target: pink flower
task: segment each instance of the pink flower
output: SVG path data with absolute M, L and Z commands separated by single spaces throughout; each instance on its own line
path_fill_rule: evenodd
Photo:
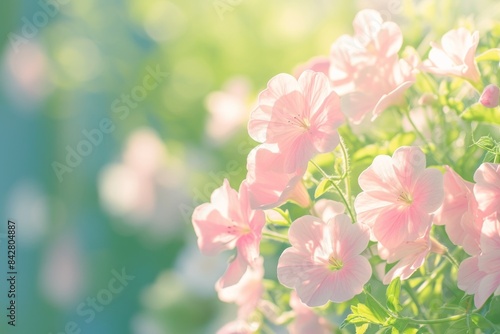
M 394 278 L 399 277 L 403 280 L 408 278 L 419 268 L 423 265 L 427 256 L 431 250 L 431 243 L 429 234 L 430 226 L 424 235 L 414 241 L 406 241 L 393 250 L 386 248 L 381 244 L 378 244 L 379 256 L 383 259 L 387 261 L 387 263 L 393 263 L 398 261 L 385 276 L 383 280 L 383 284 L 389 284 Z
M 330 78 L 337 84 L 348 83 L 353 81 L 356 67 L 360 65 L 365 66 L 371 66 L 383 59 L 387 59 L 397 55 L 402 45 L 403 39 L 402 33 L 398 25 L 393 22 L 384 22 L 382 17 L 379 12 L 370 9 L 366 9 L 359 12 L 353 20 L 354 36 L 343 35 L 331 46 L 331 57 Z
M 414 72 L 415 63 L 414 59 L 400 60 L 397 54 L 401 47 L 403 39 L 401 31 L 395 22 L 384 22 L 380 14 L 373 10 L 362 10 L 356 16 L 353 23 L 355 32 L 354 36 L 343 35 L 332 44 L 330 58 L 330 75 L 335 91 L 342 96 L 342 108 L 351 121 L 358 125 L 367 114 L 373 112 L 372 120 L 379 116 L 381 112 L 390 106 L 401 102 L 405 91 L 415 81 Z
M 299 299 L 296 292 L 292 291 L 290 298 L 290 305 L 295 314 L 295 320 L 288 326 L 289 334 L 301 334 L 305 333 L 324 334 L 328 334 L 333 332 L 333 327 L 325 318 L 318 315 L 313 310 L 303 303 Z
M 462 246 L 467 253 L 471 255 L 479 254 L 480 250 L 479 244 L 482 221 L 477 208 L 477 203 L 473 193 L 473 184 L 464 180 L 452 169 L 446 165 L 446 172 L 444 176 L 444 191 L 445 195 L 443 203 L 436 213 L 434 219 L 434 223 L 438 225 L 445 225 L 446 231 L 451 241 L 456 245 Z
M 472 35 L 465 27 L 447 32 L 441 39 L 441 44 L 431 43 L 432 48 L 426 61 L 422 65 L 421 70 L 440 75 L 461 77 L 475 83 L 480 81 L 480 75 L 477 69 L 474 59 L 479 40 L 479 34 L 476 30 Z
M 345 212 L 345 208 L 344 204 L 332 200 L 324 199 L 320 199 L 314 204 L 314 208 L 315 214 L 325 222 L 339 214 L 343 214 Z
M 302 302 L 311 307 L 325 304 L 329 301 L 342 302 L 349 300 L 362 291 L 364 285 L 371 277 L 371 267 L 367 259 L 359 254 L 367 247 L 369 239 L 369 231 L 359 224 L 352 224 L 346 215 L 340 214 L 325 223 L 320 219 L 312 216 L 304 216 L 293 222 L 289 230 L 289 239 L 292 246 L 284 251 L 279 260 L 277 272 L 279 281 L 287 287 L 296 289 L 298 295 Z
M 343 122 L 343 115 L 340 110 L 340 100 L 338 96 L 331 88 L 329 80 L 324 74 L 307 70 L 296 80 L 293 76 L 286 74 L 279 74 L 270 80 L 267 88 L 259 96 L 258 106 L 252 113 L 248 128 L 250 136 L 257 141 L 262 143 L 277 144 L 284 157 L 284 172 L 293 173 L 306 168 L 308 162 L 314 155 L 331 151 L 339 144 L 337 129 Z
M 277 145 L 266 144 L 262 144 L 253 149 L 247 157 L 247 182 L 249 190 L 249 199 L 252 208 L 259 209 L 267 209 L 275 207 L 290 199 L 305 207 L 309 205 L 310 200 L 307 191 L 301 181 L 306 169 L 302 168 L 294 172 L 288 173 L 284 171 L 284 165 L 285 159 Z
M 257 332 L 259 328 L 259 324 L 257 323 L 249 323 L 244 320 L 238 319 L 229 323 L 228 323 L 220 329 L 218 330 L 216 334 L 253 334 Z
M 219 143 L 230 139 L 242 126 L 248 120 L 249 108 L 247 101 L 250 95 L 251 87 L 249 80 L 244 77 L 235 77 L 226 82 L 222 90 L 213 92 L 207 95 L 205 101 L 205 105 L 209 115 L 205 129 L 209 137 Z
M 490 84 L 484 88 L 483 92 L 479 100 L 480 103 L 484 106 L 488 108 L 494 108 L 498 106 L 500 101 L 500 88 L 494 84 Z
M 354 89 L 350 92 L 342 96 L 342 108 L 349 119 L 355 124 L 359 124 L 368 113 L 372 113 L 372 121 L 376 119 L 384 110 L 393 105 L 399 104 L 403 101 L 404 93 L 415 81 L 414 71 L 412 66 L 405 60 L 395 58 L 391 60 L 387 60 L 384 64 L 377 64 L 369 67 L 367 66 L 357 71 L 357 75 L 354 82 Z
M 251 209 L 248 195 L 248 187 L 245 181 L 241 184 L 239 193 L 230 187 L 229 182 L 225 179 L 223 185 L 212 193 L 210 203 L 205 203 L 195 208 L 192 218 L 194 229 L 198 239 L 198 245 L 203 254 L 214 255 L 222 251 L 237 248 L 237 256 L 230 264 L 226 272 L 220 280 L 221 288 L 236 284 L 244 274 L 249 266 L 254 266 L 255 262 L 259 255 L 259 251 L 262 229 L 265 224 L 265 216 L 263 211 Z
M 216 284 L 216 290 L 218 293 L 219 300 L 229 303 L 234 303 L 239 307 L 238 314 L 238 319 L 247 319 L 256 309 L 262 297 L 264 291 L 263 278 L 264 274 L 263 259 L 259 258 L 253 267 L 249 267 L 241 278 L 239 282 L 234 285 L 224 288 L 219 280 Z
M 426 169 L 426 159 L 424 153 L 417 147 L 401 147 L 393 154 L 392 158 L 386 155 L 377 156 L 371 165 L 359 177 L 358 182 L 363 191 L 356 197 L 355 206 L 358 222 L 368 225 L 371 230 L 372 239 L 380 242 L 384 246 L 391 249 L 395 248 L 405 241 L 413 241 L 424 235 L 431 224 L 432 218 L 431 213 L 438 209 L 443 200 L 443 176 L 437 169 Z
M 469 294 L 474 294 L 474 301 L 476 308 L 482 307 L 491 294 L 500 295 L 500 214 L 496 212 L 486 218 L 483 224 L 481 234 L 481 254 L 475 256 L 467 259 L 462 262 L 459 268 L 458 275 L 458 287 Z
M 330 60 L 328 57 L 322 56 L 318 56 L 312 58 L 305 63 L 300 65 L 295 68 L 293 72 L 295 77 L 299 78 L 302 73 L 307 70 L 311 70 L 315 72 L 319 72 L 324 74 L 329 77 Z
M 500 164 L 488 163 L 483 163 L 476 171 L 474 175 L 474 181 L 477 183 L 474 187 L 474 194 L 477 201 L 479 209 L 485 217 L 495 212 L 500 212 Z

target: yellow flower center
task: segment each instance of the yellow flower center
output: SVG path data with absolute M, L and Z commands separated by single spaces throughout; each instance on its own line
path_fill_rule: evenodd
M 332 255 L 331 255 L 328 260 L 328 267 L 330 271 L 336 271 L 342 269 L 343 265 L 343 264 L 342 260 L 336 258 Z
M 404 192 L 401 192 L 398 198 L 398 201 L 404 202 L 405 204 L 409 205 L 413 203 L 413 198 L 411 194 L 403 191 Z

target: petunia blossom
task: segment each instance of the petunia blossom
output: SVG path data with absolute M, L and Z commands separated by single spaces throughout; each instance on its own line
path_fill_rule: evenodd
M 273 208 L 281 204 L 287 200 L 293 200 L 300 205 L 305 207 L 309 205 L 310 199 L 306 189 L 301 181 L 306 169 L 302 168 L 296 171 L 290 173 L 284 172 L 284 155 L 275 144 L 262 144 L 253 149 L 249 154 L 247 158 L 247 182 L 249 190 L 249 200 L 252 208 L 257 209 L 268 209 Z
M 440 207 L 444 197 L 443 184 L 443 176 L 439 170 L 426 168 L 426 159 L 424 153 L 417 147 L 401 147 L 394 152 L 392 157 L 385 155 L 377 156 L 372 163 L 359 177 L 358 182 L 363 191 L 355 199 L 355 207 L 357 214 L 357 221 L 370 227 L 372 240 L 378 241 L 385 247 L 393 249 L 406 241 L 413 241 L 424 235 L 431 224 L 433 218 L 430 214 Z
M 306 168 L 309 160 L 317 154 L 331 151 L 340 143 L 337 129 L 343 122 L 344 118 L 340 108 L 340 100 L 338 96 L 332 89 L 328 77 L 322 73 L 307 70 L 300 75 L 298 80 L 287 74 L 278 74 L 269 81 L 267 89 L 260 93 L 258 100 L 258 107 L 252 112 L 248 127 L 249 134 L 256 141 L 269 144 L 277 144 L 284 160 L 284 173 L 293 173 Z
M 229 182 L 225 179 L 222 186 L 212 193 L 210 203 L 205 203 L 195 208 L 192 218 L 194 229 L 198 239 L 198 245 L 203 254 L 214 255 L 223 251 L 236 248 L 238 253 L 235 258 L 230 264 L 226 272 L 220 280 L 221 288 L 236 284 L 244 274 L 249 266 L 254 266 L 256 260 L 259 256 L 259 247 L 263 228 L 265 224 L 265 216 L 263 211 L 251 209 L 249 199 L 248 186 L 244 180 L 241 185 L 238 193 L 230 187 Z
M 371 66 L 377 64 L 382 59 L 390 59 L 397 55 L 403 43 L 403 38 L 401 30 L 396 23 L 388 21 L 385 22 L 379 12 L 371 9 L 366 9 L 358 12 L 353 21 L 353 26 L 355 33 L 353 36 L 345 35 L 340 36 L 334 43 L 331 48 L 331 58 L 330 76 L 335 84 L 336 88 L 344 85 L 350 85 L 356 75 L 355 70 L 359 68 L 358 66 Z
M 468 254 L 473 255 L 480 253 L 479 243 L 482 223 L 482 218 L 478 210 L 478 205 L 473 193 L 474 184 L 464 180 L 450 167 L 446 165 L 446 172 L 444 175 L 444 192 L 445 194 L 442 206 L 436 212 L 433 222 L 437 225 L 445 225 L 446 232 L 452 242 L 456 245 L 462 246 Z
M 338 214 L 326 223 L 316 217 L 306 215 L 294 221 L 289 230 L 289 239 L 292 246 L 286 249 L 280 257 L 278 264 L 277 275 L 281 284 L 296 290 L 301 301 L 310 307 L 323 305 L 329 301 L 342 302 L 349 300 L 361 292 L 365 283 L 370 279 L 372 271 L 370 264 L 366 258 L 360 254 L 367 246 L 369 239 L 369 231 L 361 224 L 351 224 L 350 219 L 345 214 Z
M 434 239 L 430 237 L 430 228 L 428 228 L 425 235 L 413 241 L 406 241 L 394 249 L 388 249 L 378 242 L 378 255 L 389 263 L 397 262 L 386 274 L 383 279 L 383 284 L 389 284 L 394 278 L 398 277 L 402 280 L 408 279 L 414 272 L 424 264 L 426 258 L 430 252 L 441 254 L 443 254 L 448 250 Z
M 221 280 L 217 282 L 215 287 L 220 300 L 229 303 L 235 303 L 238 307 L 238 319 L 247 319 L 256 309 L 261 299 L 264 292 L 263 278 L 264 274 L 263 259 L 259 258 L 253 267 L 248 267 L 245 273 L 237 284 L 227 287 L 222 287 Z
M 479 166 L 474 175 L 474 180 L 476 183 L 474 186 L 474 194 L 478 203 L 478 207 L 484 216 L 488 216 L 495 212 L 500 212 L 500 164 L 490 163 L 484 163 Z
M 405 59 L 399 59 L 398 54 L 403 41 L 402 32 L 396 23 L 383 20 L 381 14 L 374 10 L 367 9 L 359 12 L 353 22 L 355 32 L 354 36 L 344 35 L 340 37 L 333 43 L 330 53 L 330 76 L 334 89 L 342 98 L 342 108 L 347 117 L 356 124 L 360 123 L 368 113 L 372 113 L 372 120 L 379 116 L 387 107 L 403 102 L 403 94 L 415 81 L 414 71 L 418 59 L 412 56 Z
M 474 303 L 477 308 L 482 307 L 491 294 L 500 295 L 500 213 L 496 212 L 485 218 L 482 228 L 480 244 L 481 248 L 481 254 L 474 256 L 463 261 L 460 266 L 458 272 L 458 287 L 469 294 L 474 294 Z
M 296 292 L 292 291 L 290 298 L 290 305 L 292 309 L 295 314 L 295 319 L 288 325 L 288 329 L 290 334 L 301 334 L 306 333 L 323 334 L 327 334 L 332 333 L 334 329 L 333 325 L 328 322 L 325 318 L 319 315 L 312 309 L 303 303 L 301 301 L 298 297 Z
M 480 82 L 480 76 L 474 59 L 479 40 L 479 35 L 478 30 L 472 33 L 465 28 L 460 28 L 449 31 L 442 36 L 440 44 L 432 42 L 428 58 L 421 66 L 421 70 L 440 75 L 460 77 L 469 80 L 473 83 Z

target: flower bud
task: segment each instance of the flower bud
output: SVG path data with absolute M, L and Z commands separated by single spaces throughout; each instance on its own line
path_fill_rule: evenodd
M 499 87 L 493 84 L 489 84 L 491 85 L 486 86 L 479 100 L 480 103 L 484 106 L 488 108 L 494 108 L 498 106 L 499 105 L 500 91 Z

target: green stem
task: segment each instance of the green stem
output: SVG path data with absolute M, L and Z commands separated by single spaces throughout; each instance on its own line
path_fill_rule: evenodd
M 308 161 L 313 165 L 314 165 L 317 170 L 321 173 L 324 178 L 331 180 L 333 178 L 325 172 L 317 163 L 312 160 Z
M 407 118 L 411 125 L 417 135 L 429 149 L 429 152 L 433 158 L 438 164 L 443 165 L 443 162 L 435 156 L 434 151 L 432 147 L 423 134 L 419 130 L 414 122 L 411 117 L 408 109 L 405 109 L 405 110 L 402 114 L 407 117 Z
M 352 222 L 355 222 L 355 217 L 351 208 L 351 207 L 342 191 L 339 187 L 334 181 L 330 180 L 330 182 L 334 187 L 337 191 L 339 195 L 344 203 L 348 212 Z
M 459 314 L 461 315 L 456 315 L 445 318 L 433 319 L 425 319 L 403 318 L 399 318 L 405 320 L 406 320 L 410 323 L 419 324 L 429 324 L 427 325 L 435 324 L 439 324 L 453 322 L 460 320 L 467 317 L 467 314 Z
M 353 213 L 352 209 L 344 194 L 340 188 L 337 184 L 332 178 L 332 177 L 327 174 L 317 163 L 310 159 L 310 163 L 315 166 L 318 171 L 322 174 L 324 178 L 328 179 L 333 186 L 336 190 L 341 198 L 342 201 L 346 207 L 347 210 L 352 221 L 353 222 L 355 221 L 355 217 Z
M 262 232 L 262 236 L 269 239 L 282 242 L 285 243 L 289 243 L 289 242 L 288 238 L 284 235 L 271 231 L 266 229 Z
M 448 252 L 446 252 L 446 253 L 442 255 L 446 258 L 457 268 L 459 267 L 459 265 L 456 259 Z
M 340 136 L 339 135 L 340 141 L 340 146 L 343 154 L 344 164 L 344 171 L 345 179 L 346 193 L 347 199 L 349 202 L 350 205 L 351 203 L 352 195 L 351 197 L 350 171 L 349 158 L 346 146 L 344 141 L 342 137 Z
M 419 313 L 424 314 L 424 312 L 419 302 L 418 303 L 418 298 L 412 288 L 405 283 L 404 285 L 403 283 L 403 289 L 407 292 L 410 297 L 411 301 L 415 304 L 419 312 Z

